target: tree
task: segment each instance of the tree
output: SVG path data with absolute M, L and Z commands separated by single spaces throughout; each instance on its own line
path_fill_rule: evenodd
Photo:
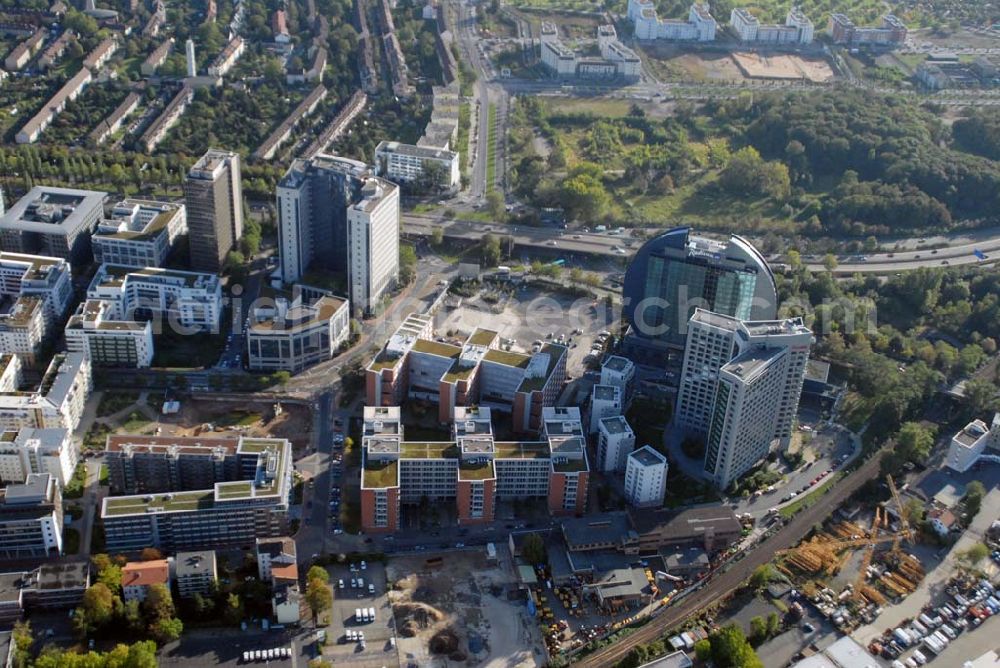
M 314 658 L 309 661 L 306 668 L 332 668 L 332 664 L 328 661 L 322 658 Z
M 769 564 L 763 564 L 755 569 L 749 580 L 749 584 L 752 589 L 756 591 L 759 591 L 765 588 L 770 582 L 773 576 L 773 571 Z
M 224 617 L 228 623 L 235 625 L 240 623 L 244 615 L 243 603 L 239 596 L 235 593 L 231 593 L 227 596 L 224 611 Z
M 917 422 L 907 422 L 902 425 L 897 436 L 895 452 L 907 461 L 920 462 L 926 460 L 933 446 L 935 433 L 932 429 L 928 428 Z
M 123 618 L 125 622 L 127 630 L 132 634 L 140 634 L 144 629 L 145 623 L 142 615 L 140 602 L 135 598 L 125 602 L 123 612 Z
M 97 581 L 103 584 L 116 595 L 121 593 L 122 571 L 121 567 L 115 564 L 108 563 L 108 565 L 98 571 L 97 576 Z
M 309 579 L 306 585 L 305 599 L 313 613 L 314 617 L 317 617 L 332 606 L 332 591 L 329 585 L 320 578 Z
M 980 509 L 982 500 L 985 495 L 985 488 L 982 482 L 975 480 L 967 484 L 963 501 L 970 518 L 978 514 Z
M 31 649 L 33 642 L 33 637 L 29 621 L 19 621 L 15 623 L 11 637 L 13 645 L 12 658 L 14 668 L 27 668 L 29 664 L 31 655 Z
M 750 626 L 751 630 L 750 635 L 750 640 L 753 645 L 758 646 L 764 642 L 767 638 L 767 622 L 761 616 L 755 616 L 750 619 Z
M 827 272 L 831 273 L 837 268 L 838 264 L 836 256 L 832 253 L 827 253 L 824 257 L 823 261 L 823 265 Z
M 924 504 L 919 498 L 909 498 L 906 503 L 903 510 L 905 516 L 910 525 L 915 527 L 920 525 L 923 521 L 925 513 Z
M 436 247 L 442 245 L 444 238 L 444 232 L 443 228 L 439 225 L 435 225 L 432 229 L 431 236 L 431 244 Z
M 96 627 L 102 626 L 110 621 L 114 611 L 114 602 L 115 596 L 105 584 L 98 582 L 85 590 L 82 600 L 81 608 L 86 614 L 88 620 Z
M 989 547 L 983 543 L 977 542 L 959 555 L 961 559 L 974 566 L 979 563 L 984 559 L 989 556 L 990 552 Z
M 483 236 L 481 245 L 483 258 L 485 265 L 489 267 L 497 266 L 501 260 L 502 254 L 502 250 L 499 239 L 490 232 Z
M 158 583 L 149 586 L 146 598 L 143 604 L 147 616 L 155 620 L 166 619 L 173 617 L 175 610 L 170 591 L 166 585 Z
M 531 533 L 526 535 L 522 543 L 521 550 L 521 555 L 529 565 L 540 565 L 547 562 L 547 554 L 544 542 L 540 535 L 536 533 Z
M 412 245 L 406 244 L 399 245 L 400 282 L 406 286 L 415 279 L 418 260 L 415 249 Z
M 159 644 L 165 644 L 178 639 L 183 631 L 183 622 L 179 619 L 172 617 L 158 619 L 150 627 L 150 633 Z
M 765 668 L 749 643 L 741 627 L 735 622 L 724 627 L 710 636 L 712 660 L 718 668 Z
M 319 565 L 312 565 L 308 571 L 306 578 L 307 582 L 316 579 L 323 581 L 321 582 L 329 583 L 330 579 L 329 572 L 323 567 Z
M 780 616 L 775 612 L 771 612 L 767 618 L 767 632 L 769 637 L 774 637 L 779 633 L 781 626 Z
M 490 215 L 496 222 L 503 223 L 506 219 L 506 211 L 503 196 L 498 190 L 490 190 L 486 195 L 486 201 L 487 209 Z
M 163 559 L 163 554 L 159 549 L 152 547 L 146 547 L 141 551 L 140 556 L 140 561 L 150 561 Z
M 707 639 L 702 639 L 695 643 L 694 647 L 695 655 L 699 662 L 703 664 L 706 663 L 710 660 L 712 653 L 712 647 L 710 641 Z

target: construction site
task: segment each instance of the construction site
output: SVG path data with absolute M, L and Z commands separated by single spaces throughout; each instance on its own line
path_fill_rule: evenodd
M 895 518 L 883 507 L 876 507 L 870 526 L 865 527 L 851 520 L 833 519 L 796 547 L 775 553 L 775 565 L 803 595 L 813 602 L 820 613 L 845 633 L 876 618 L 885 604 L 900 601 L 915 591 L 925 576 L 925 571 L 919 560 L 907 549 L 914 544 L 915 536 L 908 522 L 892 477 L 887 477 Z

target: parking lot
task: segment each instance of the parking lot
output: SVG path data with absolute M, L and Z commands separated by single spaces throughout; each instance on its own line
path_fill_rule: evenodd
M 463 300 L 461 306 L 451 309 L 445 308 L 436 316 L 436 331 L 470 333 L 478 327 L 494 330 L 504 339 L 513 340 L 512 350 L 529 354 L 536 343 L 559 342 L 559 336 L 570 349 L 567 365 L 571 375 L 577 375 L 599 334 L 608 329 L 615 316 L 602 299 L 578 298 L 522 286 L 514 289 L 513 295 L 502 298 L 498 303 L 489 303 L 481 295 Z
M 359 563 L 351 565 L 337 565 L 328 567 L 334 592 L 334 597 L 327 634 L 330 640 L 323 650 L 324 657 L 338 665 L 365 666 L 378 667 L 399 665 L 398 657 L 394 644 L 395 631 L 391 609 L 386 596 L 386 580 L 384 566 L 380 563 L 366 563 L 362 570 Z M 356 620 L 356 611 L 369 608 L 375 608 L 375 620 L 366 622 Z M 346 640 L 349 631 L 353 634 L 363 633 L 364 642 Z

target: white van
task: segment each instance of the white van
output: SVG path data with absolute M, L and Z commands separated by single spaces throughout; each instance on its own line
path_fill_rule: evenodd
M 363 623 L 364 619 L 363 618 L 363 612 L 361 608 L 357 608 L 355 611 L 355 619 L 357 623 Z
M 369 607 L 367 611 L 369 619 L 369 621 L 374 622 L 376 618 L 376 612 L 374 607 Z

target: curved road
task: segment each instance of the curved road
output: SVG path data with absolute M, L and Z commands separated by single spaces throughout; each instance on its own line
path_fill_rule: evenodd
M 877 453 L 833 487 L 822 500 L 796 515 L 790 522 L 775 534 L 748 552 L 743 560 L 736 563 L 727 571 L 717 575 L 699 590 L 691 594 L 677 605 L 663 608 L 661 613 L 634 633 L 589 655 L 580 658 L 574 665 L 590 668 L 606 668 L 621 660 L 637 645 L 651 643 L 684 621 L 725 596 L 746 582 L 756 568 L 771 561 L 775 552 L 795 545 L 810 531 L 815 524 L 820 523 L 838 506 L 866 482 L 878 475 L 880 457 Z
M 441 226 L 446 237 L 467 240 L 478 240 L 488 232 L 512 237 L 516 246 L 546 249 L 555 255 L 561 251 L 609 256 L 628 256 L 641 245 L 641 241 L 626 234 L 589 233 L 552 228 L 513 226 L 449 219 L 427 215 L 407 213 L 401 216 L 403 233 L 415 236 L 429 236 L 433 228 Z M 1000 229 L 996 229 L 979 241 L 969 242 L 969 233 L 962 233 L 947 237 L 956 243 L 934 250 L 910 249 L 892 253 L 869 254 L 864 261 L 849 259 L 862 257 L 858 255 L 844 257 L 833 273 L 837 275 L 852 275 L 856 273 L 888 274 L 925 267 L 953 266 L 983 264 L 972 252 L 978 249 L 989 257 L 985 264 L 995 263 L 1000 257 Z M 813 272 L 825 272 L 822 262 L 813 261 L 804 265 Z M 663 228 L 643 230 L 652 233 Z

